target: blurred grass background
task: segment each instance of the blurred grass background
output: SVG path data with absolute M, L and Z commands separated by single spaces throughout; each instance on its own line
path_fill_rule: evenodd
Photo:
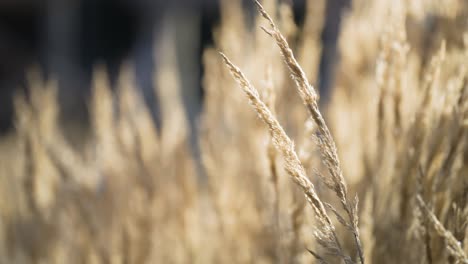
M 114 1 L 70 0 L 18 1 L 0 1 L 0 125 L 0 263 L 311 263 L 310 249 L 327 258 L 327 263 L 359 263 L 352 236 L 340 217 L 332 220 L 341 249 L 326 241 L 326 229 L 319 225 L 304 197 L 285 172 L 284 158 L 273 148 L 274 142 L 221 60 L 218 51 L 225 53 L 258 90 L 258 94 L 296 145 L 289 148 L 305 169 L 303 177 L 315 185 L 320 198 L 342 213 L 338 198 L 330 189 L 330 162 L 323 154 L 334 152 L 333 143 L 323 149 L 324 123 L 310 118 L 294 88 L 295 84 L 274 40 L 259 28 L 267 25 L 249 0 L 193 1 Z M 468 3 L 464 0 L 352 0 L 327 0 L 287 1 L 263 0 L 263 4 L 288 42 L 308 80 L 320 93 L 320 109 L 336 143 L 341 163 L 332 161 L 349 188 L 350 197 L 356 195 L 360 201 L 352 215 L 359 215 L 359 222 L 350 219 L 361 233 L 366 263 L 465 263 L 468 246 L 468 18 Z
M 95 63 L 101 63 L 107 66 L 112 81 L 115 81 L 121 62 L 131 61 L 136 69 L 137 83 L 144 95 L 145 101 L 153 112 L 154 118 L 158 121 L 158 116 L 155 97 L 152 91 L 152 82 L 151 78 L 155 65 L 153 56 L 159 57 L 154 47 L 163 31 L 173 31 L 175 35 L 184 100 L 191 124 L 200 111 L 203 94 L 201 79 L 203 73 L 202 54 L 204 48 L 213 44 L 212 31 L 220 19 L 219 0 L 178 0 L 174 1 L 124 0 L 1 0 L 0 5 L 0 83 L 0 132 L 9 131 L 12 127 L 12 99 L 15 89 L 26 89 L 25 72 L 32 67 L 38 66 L 46 76 L 52 75 L 58 80 L 60 89 L 59 98 L 63 111 L 64 120 L 87 124 L 86 102 L 89 98 L 91 75 Z M 326 90 L 332 77 L 332 66 L 336 56 L 336 45 L 341 13 L 349 4 L 349 0 L 329 0 L 327 5 L 325 26 L 321 37 L 324 44 L 323 61 L 320 69 L 321 83 L 321 91 Z M 292 2 L 296 23 L 300 25 L 304 23 L 305 0 L 296 0 Z M 253 1 L 244 0 L 243 5 L 250 15 L 249 21 L 253 22 Z

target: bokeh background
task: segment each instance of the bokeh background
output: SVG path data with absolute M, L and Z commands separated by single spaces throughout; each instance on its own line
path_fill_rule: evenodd
M 162 34 L 173 34 L 175 42 L 184 101 L 189 118 L 193 126 L 203 100 L 203 90 L 201 86 L 201 79 L 203 74 L 202 53 L 204 48 L 213 44 L 212 30 L 219 22 L 219 0 L 176 0 L 172 1 L 152 0 L 0 0 L 0 76 L 0 132 L 5 133 L 12 130 L 12 97 L 17 89 L 26 90 L 25 73 L 32 68 L 39 68 L 46 77 L 52 77 L 58 80 L 60 89 L 59 96 L 64 121 L 83 124 L 87 124 L 87 111 L 86 102 L 89 101 L 91 76 L 96 64 L 104 64 L 108 69 L 112 82 L 114 82 L 122 62 L 130 62 L 135 68 L 137 83 L 157 123 L 158 119 L 157 98 L 153 95 L 152 77 L 158 56 L 158 40 Z M 319 76 L 319 86 L 324 96 L 332 78 L 333 62 L 337 60 L 336 49 L 336 42 L 341 15 L 349 4 L 349 0 L 329 0 L 327 3 L 325 24 L 322 34 L 323 49 Z M 290 2 L 293 6 L 295 22 L 299 25 L 303 24 L 305 9 L 305 0 L 295 0 Z M 243 4 L 250 20 L 253 21 L 254 11 L 253 1 L 244 0 Z

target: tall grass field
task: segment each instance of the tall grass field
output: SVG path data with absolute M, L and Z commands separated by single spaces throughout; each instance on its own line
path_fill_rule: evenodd
M 324 24 L 325 0 L 307 0 L 304 25 L 295 25 L 291 4 L 286 1 L 263 0 L 255 3 L 257 11 L 252 25 L 240 1 L 222 0 L 220 25 L 213 29 L 214 46 L 205 49 L 203 55 L 204 104 L 194 130 L 189 124 L 181 95 L 179 72 L 173 38 L 164 36 L 157 47 L 163 50 L 154 78 L 154 91 L 158 95 L 161 125 L 156 125 L 135 82 L 135 72 L 130 64 L 123 65 L 115 87 L 111 87 L 105 67 L 95 66 L 89 110 L 90 128 L 78 132 L 80 144 L 72 144 L 63 128 L 55 80 L 43 78 L 36 70 L 28 73 L 28 92 L 15 95 L 15 131 L 0 139 L 0 264 L 33 264 L 234 263 L 459 263 L 468 263 L 468 2 L 464 0 L 355 0 L 344 14 L 338 40 L 338 53 L 329 100 L 322 100 L 317 88 L 319 62 L 322 51 L 321 33 Z

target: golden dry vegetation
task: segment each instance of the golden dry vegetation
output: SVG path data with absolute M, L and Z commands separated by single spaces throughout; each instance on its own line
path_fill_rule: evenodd
M 203 58 L 205 99 L 197 130 L 199 152 L 192 150 L 189 136 L 193 133 L 187 121 L 180 93 L 176 57 L 170 37 L 164 38 L 160 46 L 164 55 L 154 76 L 155 93 L 160 97 L 161 126 L 157 128 L 134 83 L 132 66 L 123 65 L 116 89 L 111 89 L 105 69 L 97 66 L 94 75 L 92 99 L 89 103 L 91 125 L 88 133 L 81 133 L 80 144 L 71 144 L 60 123 L 56 82 L 45 80 L 34 70 L 29 75 L 29 94 L 15 96 L 15 132 L 0 140 L 0 263 L 380 263 L 468 263 L 468 3 L 462 0 L 354 1 L 344 17 L 339 39 L 340 59 L 337 64 L 331 102 L 320 103 L 315 86 L 321 49 L 320 33 L 322 29 L 325 0 L 308 0 L 304 25 L 299 27 L 293 22 L 291 6 L 271 0 L 262 1 L 252 29 L 247 25 L 240 1 L 222 0 L 221 23 L 214 31 L 215 47 L 205 49 Z

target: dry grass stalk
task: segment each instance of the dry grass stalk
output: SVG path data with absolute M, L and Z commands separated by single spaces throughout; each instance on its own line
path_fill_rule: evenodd
M 246 94 L 249 100 L 261 119 L 267 124 L 277 150 L 281 152 L 285 159 L 286 163 L 286 169 L 293 179 L 303 190 L 307 198 L 317 213 L 323 224 L 330 225 L 332 224 L 325 210 L 325 207 L 316 194 L 314 186 L 307 177 L 304 169 L 294 149 L 294 145 L 293 143 L 286 134 L 281 126 L 264 103 L 260 100 L 258 92 L 250 83 L 239 69 L 222 53 L 220 53 L 224 61 L 235 79 Z
M 311 116 L 317 125 L 318 130 L 320 134 L 316 137 L 325 164 L 333 181 L 325 181 L 328 187 L 335 191 L 350 221 L 347 225 L 351 230 L 354 235 L 357 249 L 361 263 L 364 263 L 364 256 L 362 250 L 362 246 L 359 237 L 357 207 L 357 195 L 354 203 L 348 200 L 348 192 L 341 168 L 335 143 L 318 107 L 318 96 L 314 89 L 310 84 L 305 74 L 295 58 L 293 53 L 286 40 L 283 36 L 261 4 L 257 1 L 254 1 L 263 17 L 270 23 L 271 30 L 263 28 L 265 32 L 274 38 L 280 50 L 294 80 L 298 89 L 299 93 Z
M 313 207 L 317 217 L 321 224 L 321 228 L 317 229 L 317 238 L 324 245 L 326 249 L 341 257 L 348 263 L 352 263 L 351 259 L 344 254 L 335 232 L 335 228 L 328 215 L 322 202 L 318 196 L 313 185 L 307 177 L 305 170 L 294 149 L 294 145 L 286 134 L 281 126 L 264 103 L 260 99 L 257 91 L 244 76 L 240 69 L 233 65 L 227 57 L 222 53 L 220 53 L 223 59 L 234 78 L 239 84 L 247 96 L 251 104 L 257 112 L 260 118 L 267 124 L 277 150 L 282 153 L 286 163 L 285 168 L 292 178 L 302 189 L 310 205 Z

